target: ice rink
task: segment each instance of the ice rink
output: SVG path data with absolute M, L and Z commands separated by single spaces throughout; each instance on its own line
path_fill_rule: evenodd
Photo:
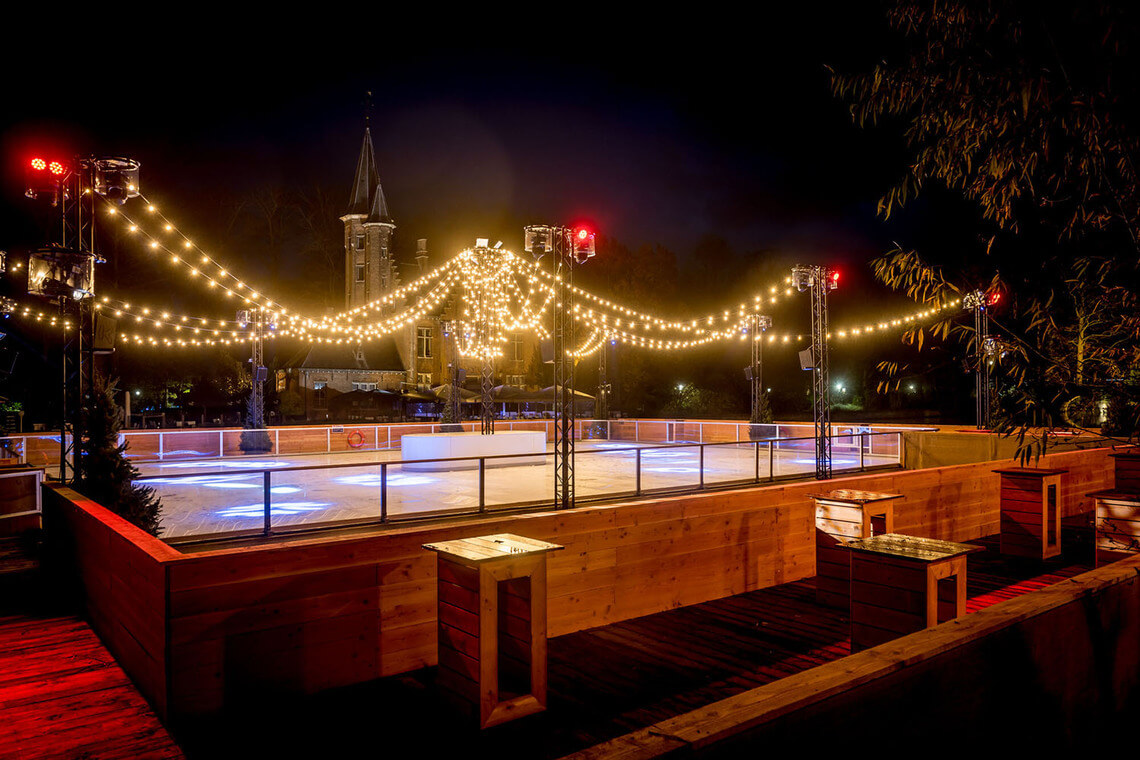
M 399 449 L 342 453 L 212 459 L 138 463 L 144 484 L 154 487 L 163 502 L 163 539 L 261 529 L 264 523 L 265 474 L 269 473 L 272 526 L 278 528 L 381 517 L 381 462 L 400 462 Z M 738 481 L 812 474 L 815 468 L 813 441 L 740 443 L 680 447 L 595 440 L 578 442 L 574 466 L 577 500 L 612 498 L 660 489 L 697 488 L 702 480 L 706 486 Z M 387 465 L 387 512 L 390 520 L 434 514 L 471 513 L 479 510 L 480 477 L 478 469 L 418 473 L 394 463 Z M 554 488 L 553 455 L 548 453 L 544 465 L 499 465 L 488 459 L 483 486 L 485 509 L 551 502 Z M 861 464 L 857 441 L 845 446 L 837 443 L 833 451 L 833 470 L 857 470 Z M 864 467 L 896 464 L 899 458 L 894 446 L 874 454 L 868 446 L 861 454 Z M 636 474 L 640 458 L 640 485 Z

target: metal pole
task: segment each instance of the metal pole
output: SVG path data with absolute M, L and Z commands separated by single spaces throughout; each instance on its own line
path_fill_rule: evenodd
M 704 489 L 704 474 L 705 446 L 702 442 L 699 446 L 699 488 Z
M 381 521 L 386 523 L 388 520 L 388 504 L 387 481 L 387 475 L 388 463 L 381 463 L 381 515 Z
M 774 480 L 774 441 L 768 441 L 769 474 L 769 481 Z
M 859 465 L 861 471 L 865 470 L 864 449 L 866 442 L 866 433 L 859 433 Z
M 479 482 L 478 486 L 479 502 L 479 512 L 481 513 L 485 512 L 485 457 L 479 457 Z
M 271 471 L 266 469 L 263 473 L 263 501 L 264 517 L 263 534 L 267 536 L 270 535 L 271 529 Z
M 641 448 L 639 447 L 635 449 L 635 494 L 639 496 L 641 493 Z

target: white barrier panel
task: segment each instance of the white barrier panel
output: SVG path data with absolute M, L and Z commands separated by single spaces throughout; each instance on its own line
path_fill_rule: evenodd
M 402 468 L 406 470 L 427 471 L 473 469 L 479 466 L 478 460 L 409 463 L 409 460 L 440 459 L 451 459 L 461 457 L 490 457 L 504 455 L 533 454 L 537 456 L 523 456 L 499 460 L 492 459 L 487 461 L 487 467 L 545 464 L 546 433 L 538 431 L 504 431 L 489 435 L 473 433 L 410 434 L 402 436 L 401 448 Z

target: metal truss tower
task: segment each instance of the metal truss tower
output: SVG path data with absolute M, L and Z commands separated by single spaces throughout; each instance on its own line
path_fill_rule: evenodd
M 59 243 L 32 252 L 29 258 L 28 294 L 45 297 L 57 303 L 64 332 L 61 356 L 61 389 L 60 482 L 72 483 L 79 477 L 84 436 L 84 411 L 90 404 L 94 384 L 95 316 L 91 303 L 95 288 L 94 266 L 97 260 L 95 233 L 95 207 L 97 195 L 113 207 L 138 194 L 138 161 L 121 158 L 78 157 L 73 160 L 33 158 L 25 169 L 25 195 L 34 200 L 42 196 L 50 198 L 52 206 L 59 209 Z M 73 317 L 75 330 L 66 329 Z
M 975 343 L 974 348 L 975 372 L 976 428 L 980 430 L 989 429 L 991 422 L 991 392 L 990 363 L 994 345 L 989 333 L 988 296 L 979 289 L 964 295 L 963 305 L 974 313 Z
M 598 420 L 607 420 L 609 416 L 609 407 L 610 385 L 608 378 L 608 354 L 610 346 L 610 336 L 604 336 L 599 351 L 599 369 L 595 416 Z
M 556 286 L 552 331 L 554 375 L 554 464 L 555 472 L 554 509 L 572 508 L 575 502 L 575 481 L 574 477 L 575 449 L 574 369 L 575 359 L 571 354 L 573 346 L 573 265 L 583 263 L 594 255 L 594 234 L 586 229 L 543 225 L 525 227 L 525 249 L 539 258 L 547 252 L 552 252 Z
M 828 330 L 828 293 L 837 286 L 838 272 L 822 266 L 807 266 L 799 265 L 792 269 L 793 282 L 799 291 L 811 290 L 812 341 L 810 361 L 801 365 L 812 371 L 813 418 L 814 422 L 816 479 L 829 479 L 832 475 L 832 457 Z
M 770 316 L 757 314 L 752 314 L 749 318 L 748 332 L 751 345 L 751 358 L 747 376 L 750 382 L 751 400 L 751 409 L 750 422 L 759 422 L 760 410 L 762 406 L 763 392 L 763 333 L 771 327 L 772 321 Z

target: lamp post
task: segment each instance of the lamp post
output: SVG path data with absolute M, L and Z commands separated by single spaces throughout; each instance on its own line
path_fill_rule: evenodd
M 573 271 L 575 263 L 580 266 L 595 255 L 595 233 L 586 228 L 543 225 L 533 225 L 524 228 L 524 249 L 535 256 L 536 261 L 548 252 L 552 254 L 555 279 L 555 293 L 553 313 L 554 413 L 554 466 L 555 470 L 554 509 L 572 508 L 575 500 L 574 487 L 574 359 L 570 354 L 573 329 Z

